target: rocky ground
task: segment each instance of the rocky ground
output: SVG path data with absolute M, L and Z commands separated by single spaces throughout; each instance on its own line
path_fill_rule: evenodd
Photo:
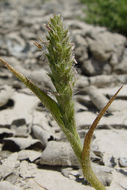
M 24 0 L 20 1 L 14 0 L 0 0 L 0 57 L 5 59 L 19 71 L 27 76 L 39 86 L 44 89 L 54 89 L 47 75 L 48 65 L 44 56 L 32 43 L 40 38 L 45 39 L 46 29 L 45 25 L 50 17 L 55 13 L 59 13 L 63 16 L 65 25 L 69 27 L 70 36 L 75 46 L 75 55 L 77 62 L 77 83 L 75 89 L 75 97 L 74 95 L 78 131 L 82 141 L 89 127 L 97 115 L 98 111 L 105 105 L 108 100 L 117 90 L 122 84 L 126 84 L 127 80 L 127 38 L 119 34 L 109 32 L 106 28 L 92 26 L 80 21 L 83 17 L 82 6 L 77 0 L 35 0 Z M 76 190 L 90 190 L 94 189 L 83 178 L 77 161 L 64 135 L 59 128 L 48 112 L 34 95 L 20 82 L 0 63 L 0 161 L 0 190 L 67 190 L 71 189 Z M 127 86 L 125 85 L 114 102 L 99 124 L 93 138 L 91 157 L 94 169 L 101 181 L 104 183 L 108 190 L 127 190 L 127 99 Z

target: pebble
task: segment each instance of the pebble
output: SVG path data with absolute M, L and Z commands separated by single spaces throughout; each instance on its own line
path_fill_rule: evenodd
M 122 167 L 127 167 L 127 157 L 120 157 L 119 160 L 119 165 Z

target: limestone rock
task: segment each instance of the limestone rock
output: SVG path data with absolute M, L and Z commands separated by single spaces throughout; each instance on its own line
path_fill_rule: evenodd
M 0 181 L 0 189 L 3 190 L 21 190 L 21 188 L 17 186 L 12 185 L 10 182 L 6 181 L 2 181 L 1 183 Z
M 78 162 L 71 148 L 69 143 L 63 142 L 50 141 L 47 145 L 47 146 L 43 152 L 42 153 L 41 159 L 40 160 L 40 164 L 44 165 L 57 166 L 77 166 L 78 164 Z
M 11 154 L 8 158 L 3 160 L 2 163 L 2 165 L 0 167 L 0 178 L 3 179 L 4 179 L 9 175 L 16 172 L 15 171 L 15 170 L 18 165 L 19 165 L 19 161 L 17 160 L 18 156 L 18 154 L 16 153 L 12 153 L 14 154 Z
M 16 151 L 30 148 L 34 147 L 34 149 L 43 149 L 43 147 L 41 143 L 39 143 L 41 142 L 35 139 L 29 138 L 10 137 L 11 138 L 4 138 L 4 141 L 3 139 L 4 144 L 3 149 L 7 150 Z
M 18 154 L 18 160 L 29 160 L 30 162 L 34 162 L 36 160 L 40 158 L 41 154 L 41 152 L 33 150 L 21 150 Z

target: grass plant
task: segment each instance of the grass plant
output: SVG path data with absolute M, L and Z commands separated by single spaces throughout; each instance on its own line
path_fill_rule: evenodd
M 16 77 L 20 80 L 39 98 L 43 105 L 47 108 L 62 130 L 65 134 L 81 166 L 84 176 L 88 181 L 91 185 L 93 187 L 97 190 L 107 190 L 104 186 L 99 180 L 93 171 L 91 166 L 90 157 L 90 148 L 92 136 L 95 129 L 99 121 L 103 115 L 115 98 L 119 92 L 122 87 L 121 87 L 109 101 L 105 107 L 102 110 L 94 121 L 84 139 L 84 144 L 82 145 L 76 126 L 74 104 L 73 97 L 73 93 L 75 82 L 76 82 L 75 77 L 74 65 L 75 61 L 73 53 L 73 45 L 69 39 L 68 30 L 64 27 L 62 19 L 60 15 L 54 15 L 50 20 L 47 25 L 48 34 L 46 38 L 47 38 L 47 42 L 43 44 L 43 42 L 35 42 L 35 44 L 42 52 L 44 44 L 46 45 L 47 51 L 46 55 L 48 59 L 50 70 L 48 74 L 55 88 L 54 97 L 55 95 L 55 100 L 50 97 L 46 92 L 42 90 L 26 77 L 17 71 L 10 65 L 4 60 L 0 57 L 0 62 L 4 64 Z
M 84 4 L 87 7 L 84 9 L 85 17 L 84 19 L 87 23 L 95 25 L 104 26 L 111 30 L 112 31 L 120 33 L 124 35 L 127 35 L 127 1 L 125 0 L 105 0 L 107 1 L 99 0 L 80 0 L 80 2 Z

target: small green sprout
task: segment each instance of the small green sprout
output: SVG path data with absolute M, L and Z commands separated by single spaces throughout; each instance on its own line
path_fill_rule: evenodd
M 91 185 L 93 187 L 97 190 L 106 190 L 106 189 L 96 176 L 92 169 L 90 161 L 90 148 L 92 136 L 95 129 L 99 121 L 103 115 L 115 98 L 117 94 L 118 94 L 122 87 L 115 94 L 109 101 L 99 114 L 91 126 L 86 136 L 84 141 L 84 145 L 82 146 L 80 138 L 77 130 L 75 118 L 75 114 L 73 96 L 73 92 L 75 81 L 75 77 L 74 66 L 73 66 L 75 62 L 73 54 L 73 46 L 69 38 L 68 34 L 68 30 L 64 28 L 61 16 L 56 15 L 52 18 L 51 18 L 47 26 L 48 31 L 47 40 L 45 44 L 47 51 L 46 55 L 49 61 L 50 71 L 49 75 L 53 84 L 55 88 L 55 93 L 54 91 L 55 100 L 50 97 L 46 92 L 42 90 L 38 87 L 31 81 L 23 75 L 17 71 L 4 60 L 0 58 L 0 61 L 20 80 L 37 96 L 45 107 L 49 110 L 53 117 L 61 128 L 65 134 L 72 147 L 77 158 L 81 166 L 84 176 L 88 181 Z M 38 42 L 33 43 L 41 50 L 43 50 L 43 44 L 39 44 Z

